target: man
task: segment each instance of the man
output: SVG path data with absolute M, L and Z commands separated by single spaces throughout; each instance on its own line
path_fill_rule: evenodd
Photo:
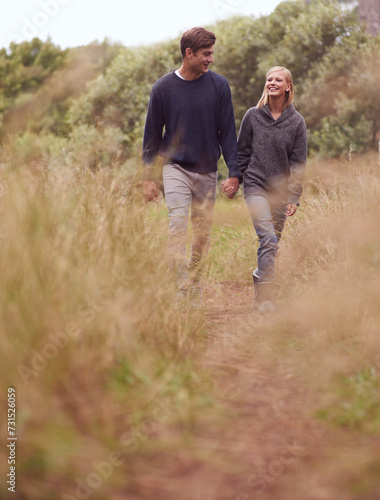
M 158 189 L 152 175 L 154 162 L 159 154 L 164 160 L 163 175 L 164 191 L 169 217 L 169 251 L 178 273 L 180 290 L 185 294 L 189 289 L 193 295 L 201 295 L 200 279 L 203 263 L 209 249 L 213 210 L 216 196 L 217 174 L 217 163 L 222 150 L 224 158 L 229 170 L 229 177 L 224 181 L 222 190 L 231 199 L 239 189 L 239 178 L 236 131 L 230 88 L 225 78 L 209 70 L 209 66 L 213 61 L 215 35 L 203 28 L 193 28 L 183 34 L 180 44 L 182 63 L 180 69 L 166 75 L 157 81 L 152 88 L 145 126 L 143 146 L 143 156 L 144 172 L 143 191 L 147 201 L 158 201 Z M 188 216 L 190 206 L 193 234 L 190 263 L 186 264 L 186 238 L 188 223 Z

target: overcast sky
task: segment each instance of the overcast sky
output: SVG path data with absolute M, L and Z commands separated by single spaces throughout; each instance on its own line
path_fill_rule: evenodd
M 203 26 L 237 14 L 260 16 L 270 14 L 282 0 L 191 0 L 185 3 L 180 0 L 14 0 L 0 0 L 0 47 L 8 47 L 11 41 L 18 42 L 35 37 L 46 40 L 49 35 L 55 43 L 64 48 L 87 44 L 95 40 L 103 41 L 105 37 L 128 46 L 154 43 L 176 37 L 185 30 L 194 26 Z

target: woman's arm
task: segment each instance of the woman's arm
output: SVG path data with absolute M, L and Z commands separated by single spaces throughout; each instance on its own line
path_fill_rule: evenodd
M 250 110 L 248 110 L 243 118 L 238 136 L 238 157 L 239 169 L 241 177 L 243 178 L 244 174 L 248 167 L 251 158 L 252 150 L 252 126 L 249 118 Z
M 289 163 L 290 163 L 290 175 L 288 187 L 288 203 L 294 204 L 298 205 L 302 190 L 302 185 L 304 177 L 307 157 L 307 134 L 305 121 L 303 119 L 297 129 L 293 148 Z

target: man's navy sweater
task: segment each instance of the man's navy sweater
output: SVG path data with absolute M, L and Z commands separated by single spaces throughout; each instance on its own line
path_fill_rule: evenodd
M 175 163 L 187 170 L 198 173 L 209 173 L 217 170 L 217 163 L 222 151 L 224 158 L 229 170 L 230 177 L 239 177 L 236 131 L 230 87 L 226 79 L 222 75 L 209 71 L 193 81 L 183 80 L 173 72 L 166 75 L 156 82 L 152 88 L 146 121 L 143 146 L 143 161 L 145 165 L 151 165 L 155 162 L 157 155 L 163 156 L 166 163 Z

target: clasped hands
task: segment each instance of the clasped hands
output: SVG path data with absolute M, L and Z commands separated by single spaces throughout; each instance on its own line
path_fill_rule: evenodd
M 158 202 L 159 198 L 158 196 L 159 192 L 158 188 L 155 182 L 150 180 L 143 181 L 143 193 L 146 200 L 149 201 Z M 239 179 L 236 177 L 230 177 L 222 182 L 222 193 L 226 193 L 228 198 L 232 199 L 236 193 L 239 189 Z
M 238 177 L 230 177 L 223 181 L 222 184 L 222 193 L 226 193 L 227 197 L 231 199 L 233 198 L 236 193 L 239 189 L 239 181 Z

